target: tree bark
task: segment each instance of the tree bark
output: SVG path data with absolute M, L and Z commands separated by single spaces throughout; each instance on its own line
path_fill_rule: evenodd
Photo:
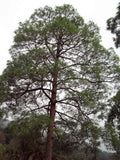
M 55 114 L 56 105 L 56 101 L 57 87 L 57 72 L 54 76 L 53 84 L 52 93 L 51 99 L 50 114 L 50 121 L 48 127 L 47 139 L 46 150 L 45 160 L 52 160 L 53 143 L 54 134 L 53 136 L 54 128 Z
M 48 128 L 47 138 L 46 151 L 46 156 L 45 154 L 46 159 L 44 160 L 52 160 L 52 156 L 53 144 L 53 137 L 54 127 L 55 113 L 55 107 L 56 106 L 52 105 L 50 111 L 50 122 Z

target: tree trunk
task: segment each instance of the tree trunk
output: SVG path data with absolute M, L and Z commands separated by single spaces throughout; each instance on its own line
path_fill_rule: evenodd
M 45 160 L 52 160 L 53 144 L 53 140 L 54 136 L 53 131 L 54 133 L 54 127 L 56 107 L 56 103 L 57 87 L 58 71 L 58 65 L 59 57 L 60 47 L 60 43 L 58 43 L 57 50 L 57 54 L 55 59 L 55 63 L 52 76 L 53 77 L 52 90 L 51 100 L 50 113 L 50 122 L 48 128 L 47 138 L 46 151 Z
M 50 113 L 50 122 L 48 128 L 47 138 L 46 151 L 46 156 L 45 154 L 46 159 L 44 160 L 52 160 L 52 156 L 53 142 L 53 135 L 54 127 L 55 113 L 55 106 L 53 106 L 55 105 L 51 106 Z
M 53 136 L 54 128 L 55 114 L 56 105 L 56 101 L 57 87 L 57 74 L 56 74 L 53 81 L 53 86 L 51 99 L 50 114 L 50 121 L 48 127 L 47 139 L 46 150 L 45 160 L 52 160 L 52 154 L 53 146 L 53 142 L 54 134 Z

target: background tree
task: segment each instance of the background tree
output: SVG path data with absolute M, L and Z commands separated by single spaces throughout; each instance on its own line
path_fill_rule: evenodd
M 12 121 L 10 121 L 7 127 L 3 130 L 5 142 L 3 143 L 1 143 L 1 148 L 3 145 L 4 151 L 1 150 L 3 158 L 1 157 L 0 156 L 1 160 L 7 159 L 8 160 L 13 159 L 18 160 L 22 159 L 23 160 L 35 159 L 36 160 L 43 160 L 44 158 L 45 139 L 46 132 L 49 119 L 48 119 L 47 115 L 40 115 L 33 112 L 31 113 L 26 112 L 22 112 L 20 116 Z
M 118 155 L 120 151 L 120 91 L 118 91 L 115 96 L 111 99 L 111 106 L 110 110 L 108 114 L 106 125 L 105 124 L 106 130 L 106 134 L 105 141 L 107 145 L 110 148 L 108 149 L 112 149 L 115 150 Z
M 120 137 L 120 91 L 118 91 L 114 97 L 112 99 L 112 106 L 110 111 L 108 115 L 108 120 L 107 118 L 108 123 L 110 123 L 117 129 L 119 137 Z
M 119 3 L 117 8 L 117 12 L 115 16 L 116 17 L 112 17 L 107 20 L 107 29 L 111 31 L 111 33 L 115 35 L 115 39 L 114 37 L 113 39 L 115 43 L 116 48 L 120 47 L 120 3 Z
M 77 123 L 79 128 L 86 120 L 93 121 L 90 117 L 94 116 L 98 116 L 105 111 L 105 103 L 103 103 L 103 99 L 107 97 L 107 87 L 109 82 L 112 82 L 117 75 L 119 67 L 118 66 L 119 59 L 112 49 L 106 50 L 100 43 L 101 40 L 98 27 L 92 22 L 85 24 L 83 19 L 71 5 L 64 5 L 62 6 L 58 6 L 53 9 L 50 7 L 40 8 L 35 11 L 27 21 L 19 24 L 19 28 L 15 31 L 15 35 L 13 45 L 10 50 L 12 60 L 8 62 L 7 66 L 0 78 L 0 101 L 2 105 L 7 111 L 11 110 L 15 113 L 19 113 L 24 110 L 40 112 L 48 115 L 49 119 L 46 146 L 46 160 L 52 160 L 52 153 L 54 134 L 55 125 L 56 120 L 66 121 L 71 120 Z

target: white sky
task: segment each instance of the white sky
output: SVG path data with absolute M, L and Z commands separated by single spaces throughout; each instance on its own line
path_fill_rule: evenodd
M 8 51 L 13 41 L 14 32 L 17 28 L 19 22 L 23 22 L 30 17 L 30 16 L 34 11 L 36 9 L 40 7 L 44 7 L 46 5 L 54 7 L 54 6 L 58 5 L 69 4 L 73 5 L 74 8 L 76 8 L 80 15 L 84 18 L 85 22 L 87 22 L 91 20 L 97 24 L 100 28 L 100 33 L 102 37 L 102 43 L 106 48 L 113 47 L 114 47 L 114 42 L 113 44 L 112 39 L 113 35 L 109 33 L 111 32 L 106 30 L 106 20 L 111 17 L 115 15 L 116 11 L 117 11 L 116 8 L 118 5 L 119 0 L 0 0 L 0 75 L 6 66 L 6 62 L 10 59 L 9 51 Z M 120 50 L 117 49 L 116 51 L 120 56 Z

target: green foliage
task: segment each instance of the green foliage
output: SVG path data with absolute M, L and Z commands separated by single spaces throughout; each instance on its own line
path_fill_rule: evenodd
M 115 35 L 115 39 L 114 37 L 113 39 L 115 43 L 116 48 L 120 47 L 120 22 L 119 24 L 120 18 L 120 4 L 119 2 L 117 9 L 117 11 L 115 17 L 112 17 L 107 20 L 107 29 L 111 31 L 111 33 Z
M 32 137 L 34 139 L 36 139 L 36 137 L 42 137 L 48 125 L 49 121 L 50 121 L 48 116 L 46 115 L 38 115 L 34 113 L 22 112 L 21 116 L 17 118 L 18 119 L 14 121 L 9 124 L 8 127 L 9 130 L 13 131 L 14 135 L 17 136 L 15 135 L 25 136 L 27 138 L 29 137 L 32 141 Z
M 19 117 L 15 120 L 10 122 L 6 128 L 4 129 L 5 139 L 6 142 L 0 145 L 2 146 L 4 150 L 1 150 L 1 156 L 5 157 L 8 157 L 7 160 L 14 159 L 20 160 L 21 158 L 24 160 L 31 158 L 36 160 L 39 158 L 43 159 L 42 158 L 44 157 L 45 139 L 46 132 L 49 121 L 49 119 L 47 115 L 41 115 L 34 113 L 23 112 L 20 117 Z

